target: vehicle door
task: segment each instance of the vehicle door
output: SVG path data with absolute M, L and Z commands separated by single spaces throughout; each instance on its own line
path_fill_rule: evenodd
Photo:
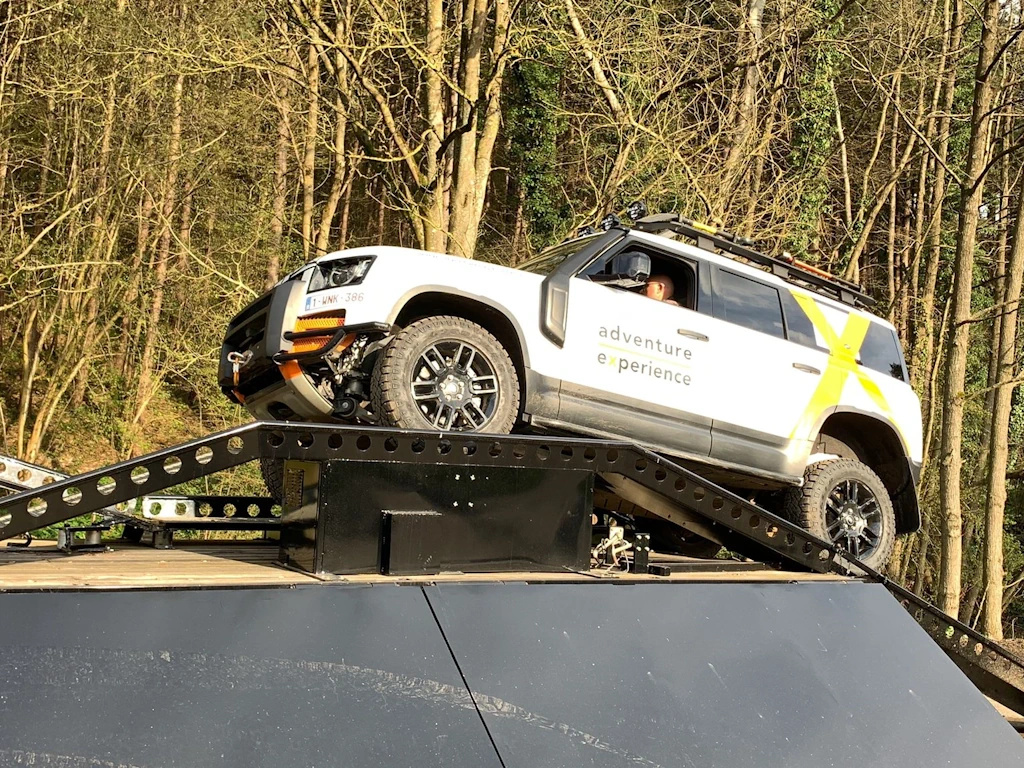
M 707 411 L 716 386 L 709 376 L 714 369 L 710 354 L 708 324 L 714 320 L 699 309 L 711 310 L 706 295 L 710 285 L 706 263 L 644 246 L 658 261 L 677 271 L 679 285 L 676 294 L 679 305 L 656 301 L 640 293 L 593 281 L 614 256 L 636 246 L 627 242 L 570 279 L 559 415 L 559 420 L 602 434 L 626 437 L 679 454 L 707 457 L 711 443 L 711 418 Z
M 715 349 L 720 383 L 712 409 L 714 418 L 711 456 L 722 461 L 752 467 L 764 472 L 791 477 L 801 476 L 809 450 L 808 431 L 818 414 L 810 414 L 825 394 L 818 389 L 829 362 L 828 348 L 790 289 L 721 266 L 713 272 L 714 316 L 717 323 Z

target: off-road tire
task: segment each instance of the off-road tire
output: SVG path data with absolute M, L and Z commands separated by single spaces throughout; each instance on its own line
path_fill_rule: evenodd
M 827 531 L 825 509 L 828 496 L 839 483 L 849 479 L 867 485 L 877 501 L 881 519 L 881 529 L 878 544 L 869 555 L 857 557 L 872 569 L 883 571 L 894 548 L 896 524 L 895 514 L 891 499 L 885 485 L 873 470 L 856 459 L 842 458 L 816 463 L 807 468 L 804 477 L 804 486 L 790 490 L 784 494 L 780 510 L 781 516 L 799 525 L 818 537 L 827 541 L 833 540 Z
M 284 476 L 284 460 L 260 457 L 260 467 L 263 478 L 269 494 L 278 504 L 282 503 L 283 498 Z
M 411 385 L 414 367 L 418 364 L 420 354 L 430 346 L 445 341 L 459 341 L 469 343 L 485 356 L 493 369 L 498 385 L 498 398 L 494 413 L 479 431 L 498 434 L 509 434 L 516 423 L 519 415 L 520 386 L 515 367 L 507 351 L 493 335 L 479 325 L 461 317 L 449 316 L 434 316 L 414 322 L 399 332 L 379 357 L 371 379 L 371 400 L 373 409 L 383 424 L 408 429 L 433 429 L 433 425 L 424 417 L 412 396 Z

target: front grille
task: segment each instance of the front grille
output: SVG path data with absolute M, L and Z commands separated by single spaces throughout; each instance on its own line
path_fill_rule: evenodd
M 247 307 L 233 319 L 229 325 L 224 344 L 233 350 L 245 351 L 258 345 L 265 338 L 267 318 L 273 292 L 268 292 Z

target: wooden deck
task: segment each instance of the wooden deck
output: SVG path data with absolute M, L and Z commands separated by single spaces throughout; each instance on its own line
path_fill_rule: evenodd
M 545 581 L 558 582 L 600 579 L 661 581 L 784 582 L 828 580 L 844 580 L 839 576 L 766 570 L 682 573 L 665 578 L 596 570 L 584 573 L 457 573 L 410 577 L 367 575 L 322 578 L 281 566 L 278 562 L 278 547 L 269 541 L 222 541 L 176 542 L 174 549 L 166 550 L 120 542 L 110 542 L 107 551 L 69 554 L 60 552 L 52 542 L 36 542 L 28 549 L 10 547 L 0 542 L 0 590 L 56 590 L 260 586 L 285 586 L 343 581 L 356 583 L 466 581 Z

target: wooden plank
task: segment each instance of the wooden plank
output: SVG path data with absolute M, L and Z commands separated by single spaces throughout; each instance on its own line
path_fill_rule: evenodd
M 317 577 L 277 565 L 278 547 L 264 542 L 221 540 L 178 542 L 172 550 L 157 550 L 147 546 L 111 542 L 107 551 L 69 555 L 58 551 L 52 542 L 35 543 L 28 549 L 0 547 L 0 590 L 51 589 L 113 589 L 181 587 L 280 586 L 329 582 L 368 583 L 404 583 L 526 581 L 560 583 L 585 580 L 703 582 L 784 582 L 845 580 L 833 575 L 764 570 L 690 572 L 658 577 L 599 570 L 581 573 L 454 573 L 432 575 L 393 577 L 371 574 L 343 577 Z

